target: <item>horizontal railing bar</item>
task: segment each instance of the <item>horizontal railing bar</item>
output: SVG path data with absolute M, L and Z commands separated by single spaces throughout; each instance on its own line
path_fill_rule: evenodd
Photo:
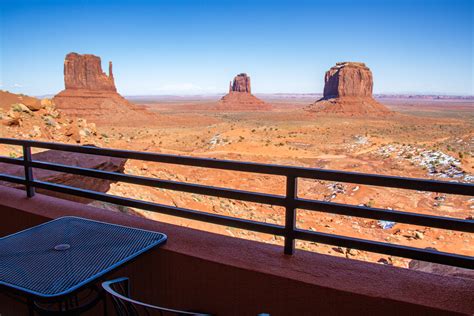
M 303 240 L 322 243 L 349 248 L 390 255 L 437 263 L 460 267 L 470 269 L 474 269 L 474 258 L 472 257 L 430 250 L 385 243 L 349 237 L 335 235 L 318 232 L 313 232 L 299 229 L 295 229 L 295 238 Z
M 4 181 L 13 183 L 25 185 L 26 184 L 26 180 L 22 177 L 15 176 L 4 174 L 0 174 L 0 181 Z
M 22 145 L 40 148 L 74 152 L 123 158 L 200 167 L 266 174 L 285 176 L 290 175 L 297 177 L 342 182 L 388 187 L 395 188 L 435 192 L 464 195 L 474 195 L 474 185 L 465 183 L 409 178 L 393 176 L 366 174 L 362 173 L 299 167 L 225 160 L 202 158 L 163 154 L 112 149 L 95 147 L 33 141 L 29 140 L 21 140 L 5 138 L 0 138 L 0 143 L 16 145 Z
M 300 209 L 336 214 L 367 218 L 405 223 L 410 224 L 445 229 L 474 233 L 474 221 L 445 217 L 397 211 L 377 208 L 373 208 L 330 202 L 302 199 L 298 198 L 294 200 L 296 207 Z
M 305 178 L 339 182 L 378 186 L 402 189 L 435 192 L 451 194 L 466 195 L 470 196 L 474 194 L 474 185 L 466 183 L 447 181 L 432 180 L 383 175 L 367 174 L 352 172 L 328 170 L 308 168 L 307 169 L 299 168 L 298 177 Z
M 0 138 L 0 143 L 16 145 L 23 145 L 32 147 L 89 154 L 95 155 L 108 156 L 120 158 L 141 160 L 148 161 L 183 165 L 237 171 L 250 172 L 277 175 L 286 175 L 288 167 L 275 165 L 226 160 L 221 160 L 209 158 L 199 158 L 195 157 L 152 153 L 113 149 L 88 146 L 81 146 L 66 144 L 43 142 L 27 140 L 23 140 L 4 138 Z
M 18 165 L 22 165 L 24 164 L 24 160 L 20 158 L 13 158 L 2 156 L 0 156 L 0 163 L 4 163 Z
M 34 161 L 28 165 L 35 168 L 39 168 L 61 172 L 66 172 L 86 176 L 116 181 L 120 181 L 130 183 L 186 192 L 220 197 L 281 206 L 285 206 L 285 198 L 280 196 L 214 187 L 202 185 L 182 183 L 168 180 L 162 180 L 100 170 L 90 169 L 45 162 Z M 399 222 L 410 224 L 462 231 L 474 233 L 474 222 L 465 220 L 443 217 L 379 209 L 329 202 L 301 199 L 296 199 L 296 208 L 360 217 Z
M 284 206 L 286 199 L 282 196 L 238 190 L 195 184 L 184 183 L 168 180 L 164 180 L 153 178 L 132 175 L 100 170 L 84 168 L 53 163 L 36 161 L 32 161 L 29 165 L 34 168 L 38 168 L 75 174 L 85 176 L 109 180 L 129 183 L 172 190 L 211 196 L 240 200 L 251 202 L 273 205 Z
M 170 206 L 127 198 L 97 192 L 58 184 L 35 180 L 30 183 L 34 187 L 72 195 L 130 207 L 134 207 L 150 211 L 195 220 L 215 224 L 264 233 L 283 236 L 285 230 L 282 226 L 266 223 L 231 217 L 213 214 L 177 207 Z

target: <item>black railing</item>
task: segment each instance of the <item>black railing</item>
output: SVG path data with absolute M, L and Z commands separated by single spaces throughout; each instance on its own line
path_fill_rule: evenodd
M 0 180 L 25 185 L 28 197 L 34 196 L 34 189 L 38 188 L 155 212 L 258 232 L 276 235 L 284 237 L 284 254 L 294 254 L 295 240 L 304 240 L 396 256 L 472 269 L 474 269 L 474 257 L 411 247 L 300 229 L 296 227 L 296 214 L 299 209 L 389 221 L 465 232 L 474 233 L 474 221 L 361 206 L 352 205 L 299 198 L 297 192 L 298 178 L 306 178 L 405 189 L 474 196 L 474 184 L 428 180 L 318 169 L 191 157 L 122 150 L 23 140 L 0 138 L 0 143 L 23 146 L 23 158 L 0 157 L 0 162 L 24 166 L 25 170 L 25 178 L 0 173 Z M 145 177 L 33 160 L 31 156 L 31 148 L 38 148 L 155 162 L 282 176 L 286 177 L 286 196 L 245 191 Z M 33 168 L 38 168 L 96 178 L 211 196 L 285 207 L 285 226 L 214 214 L 111 195 L 94 191 L 37 180 L 33 177 Z

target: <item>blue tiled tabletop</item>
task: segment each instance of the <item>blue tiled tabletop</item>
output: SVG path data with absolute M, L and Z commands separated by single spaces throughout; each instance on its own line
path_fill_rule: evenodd
M 89 220 L 77 217 L 63 217 L 8 236 L 0 238 L 0 284 L 40 297 L 53 297 L 65 295 L 91 282 L 155 246 L 162 244 L 166 241 L 167 236 L 161 233 Z

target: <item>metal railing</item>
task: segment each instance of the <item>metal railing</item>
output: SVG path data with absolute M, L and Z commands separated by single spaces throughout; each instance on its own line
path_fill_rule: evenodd
M 26 176 L 20 177 L 0 173 L 0 180 L 25 185 L 28 197 L 33 197 L 35 188 L 43 189 L 77 196 L 205 222 L 274 235 L 284 236 L 284 254 L 294 254 L 295 240 L 302 240 L 321 243 L 437 263 L 466 268 L 474 269 L 474 257 L 462 255 L 343 236 L 301 229 L 296 227 L 296 214 L 299 209 L 396 222 L 465 232 L 474 233 L 474 221 L 377 208 L 298 198 L 297 190 L 298 178 L 305 178 L 368 185 L 470 196 L 474 196 L 474 184 L 440 181 L 309 168 L 181 156 L 63 144 L 4 138 L 0 138 L 0 144 L 23 146 L 23 158 L 0 157 L 0 162 L 24 166 Z M 31 154 L 31 148 L 38 148 L 163 163 L 282 176 L 286 177 L 286 196 L 246 191 L 139 176 L 33 160 Z M 215 214 L 128 198 L 103 193 L 34 179 L 33 168 L 37 168 L 108 180 L 230 199 L 280 206 L 285 208 L 285 226 Z

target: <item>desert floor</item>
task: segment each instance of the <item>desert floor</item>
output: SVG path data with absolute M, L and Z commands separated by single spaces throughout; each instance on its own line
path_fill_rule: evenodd
M 189 100 L 146 102 L 148 108 L 163 117 L 156 125 L 140 127 L 102 127 L 107 146 L 192 156 L 270 163 L 412 177 L 473 182 L 474 153 L 474 104 L 467 101 L 453 101 L 385 99 L 381 101 L 398 114 L 388 118 L 321 117 L 302 109 L 312 101 L 306 98 L 282 99 L 274 97 L 266 100 L 274 105 L 273 111 L 257 112 L 218 112 L 210 110 L 214 104 L 208 100 Z M 474 199 L 468 197 L 322 181 L 301 179 L 299 183 L 299 196 L 315 199 L 453 217 L 468 218 L 474 216 Z M 298 227 L 317 231 L 371 239 L 422 248 L 432 247 L 442 251 L 474 255 L 474 242 L 472 234 L 398 224 L 390 229 L 382 229 L 378 221 L 361 218 L 298 210 Z M 120 183 L 112 185 L 111 193 L 220 214 L 278 224 L 284 224 L 284 212 L 281 208 L 258 204 L 143 187 Z M 126 173 L 267 193 L 284 194 L 285 180 L 281 177 L 133 161 L 128 161 Z M 243 238 L 247 238 L 282 245 L 281 237 L 272 236 L 141 211 L 144 216 L 177 224 Z M 330 254 L 403 266 L 407 266 L 408 260 L 307 242 L 297 242 L 298 248 Z
M 219 112 L 212 110 L 215 100 L 195 98 L 131 100 L 158 114 L 157 119 L 140 124 L 117 126 L 98 125 L 94 144 L 105 147 L 173 154 L 299 166 L 452 181 L 474 182 L 474 103 L 467 100 L 380 99 L 397 114 L 386 118 L 320 116 L 303 109 L 315 99 L 308 97 L 290 97 L 266 96 L 265 100 L 273 105 L 273 110 L 258 112 Z M 474 217 L 474 199 L 470 197 L 304 179 L 300 179 L 298 185 L 299 196 L 314 199 L 467 219 Z M 377 220 L 298 210 L 297 226 L 306 229 L 423 248 L 430 247 L 443 251 L 474 256 L 474 236 L 470 234 L 396 223 L 391 229 L 383 229 Z M 114 183 L 108 193 L 208 212 L 278 224 L 284 224 L 284 210 L 278 207 L 139 186 L 123 183 Z M 276 194 L 284 194 L 286 180 L 281 177 L 128 160 L 125 173 L 179 181 Z M 149 218 L 227 235 L 282 245 L 283 238 L 143 211 L 135 210 L 142 215 Z M 409 260 L 395 257 L 320 244 L 298 241 L 297 248 L 322 253 L 407 267 Z

